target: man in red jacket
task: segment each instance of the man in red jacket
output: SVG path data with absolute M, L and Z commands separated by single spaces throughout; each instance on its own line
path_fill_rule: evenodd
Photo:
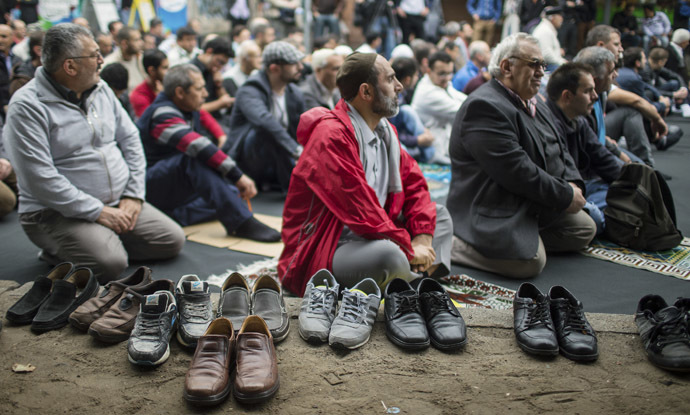
M 297 133 L 298 142 L 305 147 L 293 172 L 283 213 L 282 239 L 286 243 L 277 268 L 284 287 L 302 296 L 308 279 L 319 269 L 328 268 L 342 286 L 352 287 L 364 277 L 372 277 L 382 288 L 395 277 L 411 280 L 426 272 L 433 276 L 443 276 L 449 273 L 452 222 L 447 210 L 431 201 L 426 182 L 417 164 L 400 146 L 396 132 L 386 118 L 398 112 L 397 96 L 403 88 L 389 63 L 381 56 L 374 54 L 354 53 L 346 59 L 336 77 L 342 98 L 333 110 L 315 108 L 302 115 Z

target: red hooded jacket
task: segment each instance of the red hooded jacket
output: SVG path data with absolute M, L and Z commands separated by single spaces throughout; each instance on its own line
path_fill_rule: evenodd
M 315 108 L 302 114 L 297 131 L 297 141 L 305 147 L 293 172 L 283 212 L 282 241 L 286 244 L 278 263 L 278 272 L 284 287 L 302 296 L 307 282 L 316 271 L 323 268 L 332 270 L 332 259 L 344 226 L 348 226 L 354 233 L 368 239 L 387 239 L 397 244 L 410 260 L 414 257 L 410 240 L 419 234 L 434 234 L 436 219 L 435 203 L 431 202 L 427 184 L 415 160 L 401 149 L 400 170 L 403 192 L 388 194 L 384 208 L 380 207 L 375 191 L 367 184 L 353 127 L 347 112 L 349 108 L 342 98 L 332 111 L 325 108 Z

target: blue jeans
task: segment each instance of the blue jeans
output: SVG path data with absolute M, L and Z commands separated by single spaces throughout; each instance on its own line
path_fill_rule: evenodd
M 381 14 L 377 19 L 373 21 L 371 25 L 370 30 L 375 31 L 380 33 L 383 39 L 383 44 L 382 44 L 380 53 L 387 59 L 389 59 L 393 49 L 394 49 L 397 44 L 396 34 L 387 16 Z
M 388 120 L 395 126 L 399 133 L 407 133 L 411 135 L 418 136 L 424 132 L 425 128 L 418 114 L 408 105 L 401 105 L 398 114 L 394 117 L 393 117 Z M 425 147 L 415 146 L 408 146 L 403 143 L 404 146 L 408 153 L 419 162 L 423 163 L 427 162 L 433 158 L 436 149 L 432 146 Z
M 339 18 L 335 15 L 331 14 L 322 14 L 314 18 L 314 37 L 318 38 L 324 35 L 324 28 L 328 27 L 329 34 L 333 34 L 337 36 L 340 36 Z
M 224 178 L 217 171 L 197 160 L 181 153 L 160 161 L 148 168 L 146 176 L 147 200 L 183 226 L 218 219 L 230 234 L 252 215 L 240 197 L 238 189 Z
M 597 225 L 597 236 L 603 233 L 605 226 L 605 222 L 603 212 L 607 207 L 606 196 L 609 188 L 609 184 L 600 179 L 585 180 L 586 192 L 586 197 L 587 203 L 584 208 Z

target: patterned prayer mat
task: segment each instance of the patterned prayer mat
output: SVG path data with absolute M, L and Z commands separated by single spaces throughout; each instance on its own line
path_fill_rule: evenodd
M 459 308 L 476 307 L 494 309 L 511 309 L 515 291 L 493 284 L 477 280 L 463 274 L 445 277 L 441 279 L 441 283 L 448 292 L 451 298 Z M 246 277 L 251 287 L 259 275 L 269 275 L 280 283 L 277 273 L 277 259 L 261 260 L 246 266 L 240 264 L 237 271 Z M 221 275 L 212 275 L 207 278 L 207 283 L 221 287 L 226 278 L 235 270 L 229 270 Z
M 591 242 L 589 247 L 579 252 L 583 255 L 605 260 L 631 267 L 638 268 L 661 274 L 672 276 L 684 280 L 690 280 L 690 238 L 685 237 L 679 246 L 670 250 L 657 252 L 635 251 L 620 246 L 611 242 L 599 239 L 595 239 Z
M 449 191 L 449 187 L 451 176 L 450 166 L 435 164 L 430 164 L 420 163 L 419 165 L 426 180 L 429 188 L 430 194 L 432 199 L 445 201 Z

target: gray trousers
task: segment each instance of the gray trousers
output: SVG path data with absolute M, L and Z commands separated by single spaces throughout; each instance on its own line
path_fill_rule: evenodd
M 60 262 L 67 261 L 90 268 L 102 284 L 118 278 L 128 265 L 128 260 L 155 260 L 173 257 L 181 251 L 185 240 L 184 232 L 178 224 L 150 204 L 144 202 L 136 224 L 132 231 L 119 235 L 112 230 L 98 223 L 66 217 L 52 209 L 20 214 L 20 222 L 29 239 L 37 246 L 43 250 L 41 257 L 54 265 Z
M 538 250 L 533 258 L 523 260 L 490 258 L 481 254 L 472 246 L 457 236 L 453 236 L 453 245 L 451 254 L 452 262 L 491 272 L 511 278 L 521 279 L 534 277 L 542 271 L 546 263 L 546 251 L 553 252 L 567 252 L 580 250 L 588 245 L 594 237 L 596 232 L 596 224 L 586 212 L 581 211 L 575 214 L 565 214 L 555 222 L 540 230 Z
M 333 259 L 333 275 L 341 286 L 351 288 L 363 279 L 368 277 L 374 279 L 382 289 L 394 278 L 400 278 L 410 281 L 421 276 L 420 274 L 413 272 L 407 258 L 398 245 L 389 240 L 369 240 L 362 238 L 356 238 L 342 244 L 335 251 Z M 452 220 L 445 206 L 437 204 L 436 209 L 437 217 L 432 246 L 436 254 L 434 265 L 440 265 L 431 277 L 439 277 L 447 275 L 450 271 L 452 236 Z
M 621 106 L 606 114 L 605 121 L 606 135 L 617 141 L 624 135 L 629 150 L 641 159 L 649 166 L 654 167 L 654 160 L 652 156 L 652 150 L 646 131 L 645 133 L 643 118 L 641 113 L 633 108 L 625 106 Z

